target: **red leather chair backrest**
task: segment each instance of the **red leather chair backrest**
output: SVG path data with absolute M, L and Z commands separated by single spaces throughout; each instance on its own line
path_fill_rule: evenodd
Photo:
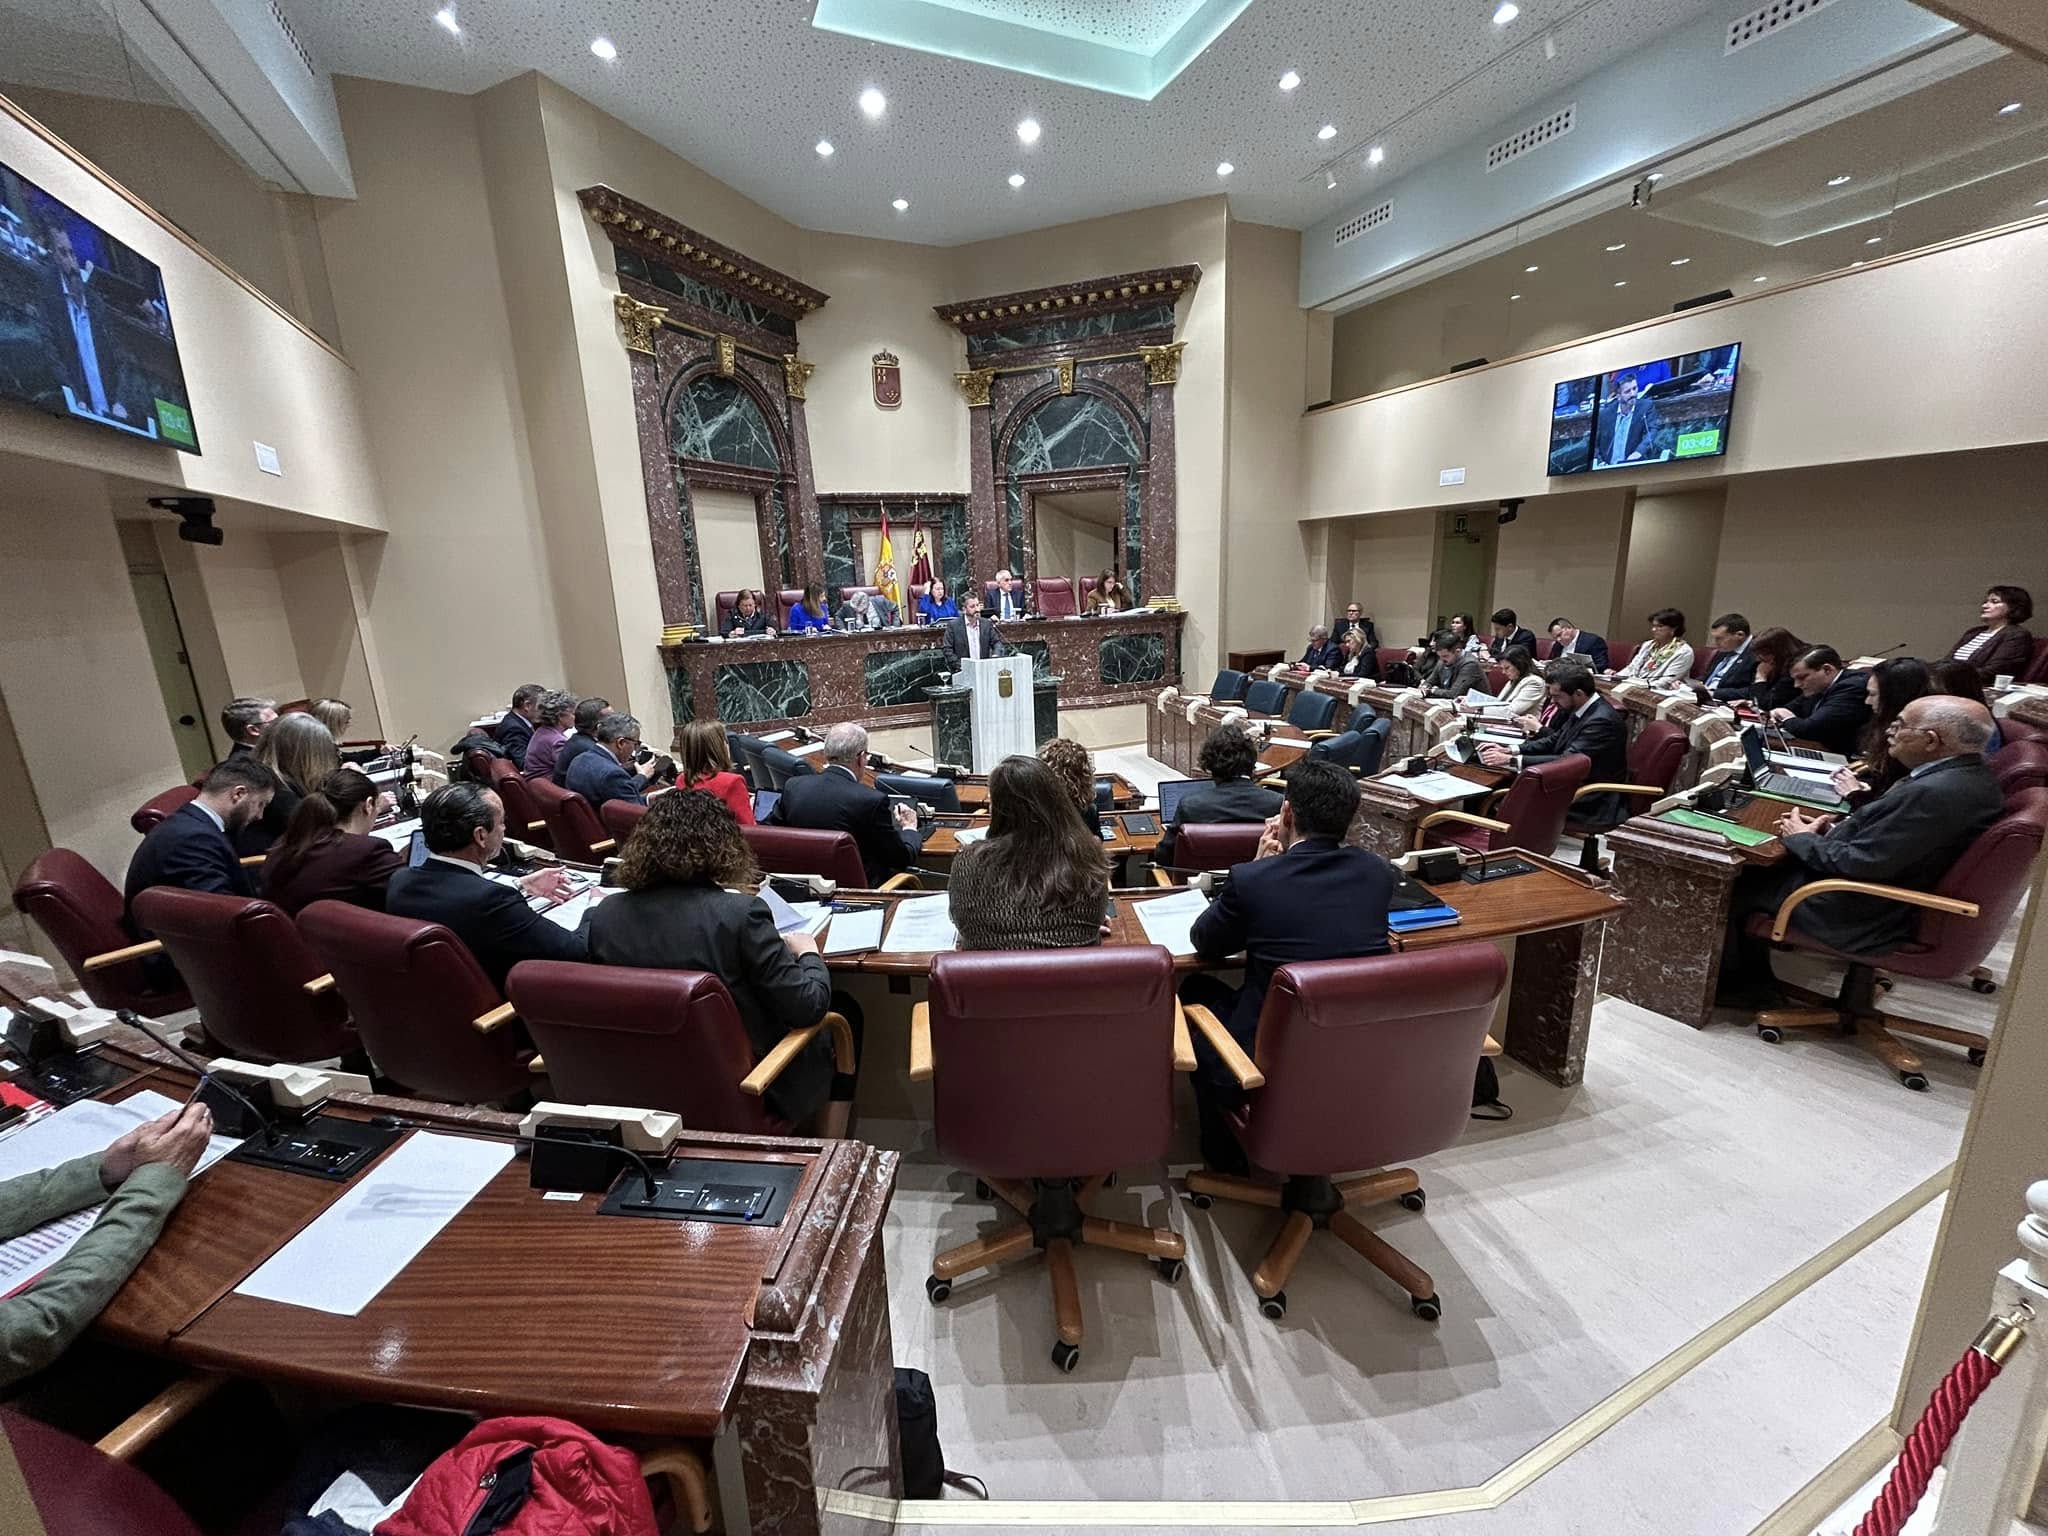
M 1980 915 L 1972 920 L 1925 910 L 1920 916 L 1914 949 L 1883 958 L 1886 969 L 1924 977 L 1944 978 L 1961 975 L 1983 962 L 2008 924 L 2028 884 L 2048 826 L 2048 788 L 2025 788 L 2008 795 L 2004 814 L 1973 841 L 1937 887 L 1935 894 L 1978 904 Z
M 1988 766 L 2009 802 L 2017 790 L 2028 788 L 2048 787 L 2048 745 L 2036 739 L 2011 740 L 1988 760 Z
M 138 833 L 145 834 L 184 805 L 197 797 L 198 790 L 190 785 L 180 785 L 154 796 L 139 807 L 131 816 L 131 825 Z
M 601 863 L 605 853 L 590 846 L 607 838 L 596 809 L 580 794 L 553 784 L 550 780 L 536 779 L 527 782 L 527 788 L 539 806 L 552 840 L 553 851 L 565 860 L 584 863 Z
M 1409 652 L 1403 647 L 1383 647 L 1375 649 L 1380 672 L 1383 677 L 1388 668 L 1398 663 L 1405 664 L 1409 662 Z
M 612 800 L 598 808 L 600 822 L 606 834 L 616 842 L 617 847 L 609 856 L 614 856 L 623 849 L 628 838 L 648 809 L 647 805 L 625 800 Z
M 345 1001 L 334 991 L 309 996 L 302 985 L 323 972 L 289 916 L 268 901 L 161 886 L 139 892 L 133 905 L 137 923 L 163 943 L 198 1008 L 206 1032 L 228 1049 L 223 1053 L 260 1062 L 310 1062 L 347 1054 L 357 1046 Z
M 1254 859 L 1263 826 L 1259 823 L 1227 824 L 1185 823 L 1176 834 L 1174 855 L 1176 867 L 1188 870 L 1209 870 L 1224 869 Z
M 328 900 L 310 904 L 299 913 L 300 931 L 349 1006 L 360 1039 L 380 1071 L 419 1096 L 453 1102 L 502 1102 L 529 1086 L 521 1032 L 510 1023 L 483 1035 L 472 1022 L 503 1002 L 467 948 L 446 927 Z
M 13 1410 L 0 1408 L 0 1427 L 46 1536 L 199 1536 L 199 1530 L 174 1500 L 136 1466 L 100 1451 L 96 1446 Z
M 480 784 L 489 784 L 491 780 L 491 764 L 499 759 L 481 747 L 472 747 L 463 753 L 463 765 L 471 780 Z
M 1998 721 L 2001 735 L 2008 746 L 2016 742 L 2033 741 L 2048 744 L 2048 728 L 2040 727 L 2010 715 Z
M 134 940 L 123 924 L 123 895 L 78 853 L 54 847 L 32 861 L 12 890 L 14 908 L 38 924 L 95 1005 L 112 1010 L 127 1008 L 153 1018 L 188 1008 L 192 1001 L 182 985 L 153 985 L 143 962 L 132 962 L 87 973 L 82 969 L 85 959 L 130 946 Z
M 1556 650 L 1556 642 L 1550 638 L 1536 638 L 1533 655 L 1537 661 L 1546 661 L 1552 659 Z
M 777 623 L 778 630 L 788 631 L 792 609 L 803 599 L 803 588 L 779 589 L 776 596 L 778 618 Z
M 1101 585 L 1100 577 L 1085 577 L 1078 580 L 1079 598 L 1084 611 L 1091 609 L 1095 594 Z
M 1079 611 L 1073 583 L 1070 578 L 1039 576 L 1034 585 L 1036 611 L 1049 618 L 1076 615 Z
M 2019 681 L 2026 683 L 2048 682 L 2048 636 L 2033 639 L 2029 664 L 2026 671 Z
M 719 978 L 704 972 L 620 967 L 550 961 L 522 961 L 511 970 L 506 989 L 547 1065 L 552 1097 L 562 1102 L 609 1104 L 675 1112 L 691 1130 L 784 1134 L 789 1127 L 766 1109 L 763 1099 L 742 1093 L 737 1085 L 755 1065 L 754 1054 L 729 992 Z
M 1486 668 L 1485 675 L 1488 688 L 1496 697 L 1500 695 L 1508 685 L 1510 678 L 1510 671 L 1505 665 L 1491 665 Z
M 1471 942 L 1399 954 L 1293 964 L 1276 971 L 1260 1017 L 1253 1054 L 1267 1082 L 1251 1096 L 1242 1146 L 1254 1163 L 1285 1174 L 1316 1175 L 1377 1168 L 1429 1154 L 1456 1142 L 1468 1120 L 1473 1076 L 1506 974 L 1506 958 L 1494 944 Z
M 768 873 L 816 875 L 836 881 L 840 886 L 860 889 L 868 885 L 858 846 L 847 832 L 757 825 L 741 827 L 759 869 Z
M 1507 833 L 1492 833 L 1489 845 L 1494 848 L 1518 847 L 1543 856 L 1553 852 L 1571 808 L 1573 794 L 1589 780 L 1591 760 L 1575 752 L 1550 763 L 1539 764 L 1520 772 L 1505 796 L 1487 814 L 1510 825 Z
M 838 588 L 839 602 L 843 604 L 855 593 L 866 593 L 871 597 L 882 596 L 880 587 L 873 585 L 848 585 Z M 832 610 L 835 617 L 837 613 L 836 605 Z
M 1694 662 L 1689 676 L 1696 680 L 1704 680 L 1714 665 L 1718 653 L 1713 646 L 1693 647 Z
M 739 590 L 718 591 L 713 599 L 716 617 L 717 633 L 724 634 L 731 625 L 738 601 L 741 594 Z
M 488 771 L 490 788 L 499 795 L 505 809 L 506 835 L 541 847 L 553 849 L 552 833 L 546 824 L 544 810 L 521 771 L 508 759 L 495 758 L 490 760 Z
M 1683 728 L 1669 721 L 1649 721 L 1644 723 L 1628 750 L 1627 758 L 1631 783 L 1656 787 L 1669 791 L 1689 750 L 1688 736 Z M 1632 802 L 1637 810 L 1648 808 L 1640 801 Z
M 934 1127 L 937 1150 L 948 1162 L 991 1178 L 1081 1177 L 1161 1158 L 1170 1143 L 1173 1105 L 1171 955 L 1156 945 L 1026 952 L 944 953 L 934 956 L 929 978 L 934 1062 Z

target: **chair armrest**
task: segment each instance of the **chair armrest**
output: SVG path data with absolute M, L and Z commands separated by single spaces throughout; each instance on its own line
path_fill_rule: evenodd
M 850 1075 L 855 1069 L 853 1041 L 850 1025 L 841 1014 L 829 1012 L 815 1024 L 788 1032 L 740 1082 L 741 1092 L 758 1098 L 789 1065 L 821 1032 L 829 1029 L 833 1038 L 835 1069 Z
M 1241 1087 L 1248 1090 L 1263 1086 L 1265 1079 L 1250 1056 L 1246 1054 L 1222 1023 L 1209 1009 L 1201 1005 L 1186 1005 L 1185 1015 L 1218 1053 Z
M 592 842 L 588 846 L 591 852 L 596 853 L 608 852 L 616 848 L 616 840 L 608 838 L 596 842 Z
M 1511 830 L 1510 824 L 1496 819 L 1456 810 L 1446 809 L 1433 812 L 1423 817 L 1417 824 L 1418 833 L 1445 822 L 1456 822 L 1503 833 Z
M 703 1460 L 691 1449 L 677 1444 L 639 1453 L 639 1469 L 643 1478 L 660 1477 L 668 1483 L 675 1508 L 683 1517 L 688 1529 L 696 1533 L 710 1532 L 712 1525 L 712 1513 L 708 1479 Z
M 89 972 L 164 952 L 164 947 L 160 940 L 152 940 L 89 957 L 80 966 L 81 972 Z
M 210 1398 L 228 1380 L 224 1376 L 201 1373 L 176 1379 L 96 1442 L 96 1450 L 117 1460 L 127 1461 L 144 1449 L 156 1438 Z
M 547 1068 L 543 1056 L 536 1054 L 527 1061 L 527 1069 L 531 1075 L 545 1075 Z
M 1158 887 L 1173 888 L 1175 883 L 1171 873 L 1166 869 L 1153 865 L 1150 870 L 1154 885 Z
M 935 1063 L 932 1044 L 929 1002 L 919 1002 L 912 1007 L 911 1020 L 909 1080 L 915 1082 L 927 1081 L 934 1075 Z
M 902 889 L 923 889 L 920 877 L 914 871 L 903 871 L 889 877 L 877 888 L 884 892 Z
M 1781 941 L 1786 937 L 1791 915 L 1802 902 L 1819 895 L 1846 892 L 1881 898 L 1961 917 L 1972 918 L 1979 916 L 1980 910 L 1977 904 L 1893 886 L 1847 879 L 1821 879 L 1799 887 L 1786 897 L 1775 915 L 1770 936 L 1773 941 Z
M 1503 1046 L 1489 1033 L 1485 1038 L 1482 1049 L 1482 1057 L 1497 1057 L 1503 1054 Z
M 1660 798 L 1668 792 L 1664 789 L 1653 786 L 1621 783 L 1592 783 L 1584 786 L 1574 793 L 1573 802 L 1598 793 L 1609 793 Z
M 308 995 L 320 995 L 333 990 L 337 984 L 332 973 L 325 973 L 304 983 L 302 988 Z
M 479 1033 L 489 1033 L 515 1017 L 516 1012 L 511 1003 L 505 1002 L 473 1020 L 473 1026 Z
M 1258 780 L 1260 786 L 1285 792 L 1287 785 L 1286 779 L 1277 773 Z
M 547 825 L 545 819 L 530 821 L 527 825 L 528 832 L 537 832 L 544 831 Z
M 1302 733 L 1303 738 L 1313 743 L 1322 740 L 1333 739 L 1343 733 L 1329 729 L 1308 730 Z
M 1175 1070 L 1181 1072 L 1192 1072 L 1197 1064 L 1188 1027 L 1184 1006 L 1177 997 L 1174 1001 L 1173 1030 L 1173 1057 Z
M 238 862 L 241 867 L 255 867 L 264 864 L 269 856 L 265 853 L 246 856 L 239 858 Z

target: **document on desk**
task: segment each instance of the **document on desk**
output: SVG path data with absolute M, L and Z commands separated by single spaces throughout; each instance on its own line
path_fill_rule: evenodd
M 833 915 L 827 936 L 822 946 L 822 953 L 827 957 L 880 950 L 887 910 L 879 906 L 870 910 L 840 911 Z
M 347 1192 L 245 1280 L 234 1293 L 344 1316 L 358 1316 L 513 1158 L 515 1148 L 510 1141 L 416 1132 L 372 1170 L 359 1176 Z
M 419 818 L 412 818 L 383 827 L 374 828 L 371 835 L 385 841 L 395 849 L 403 850 L 408 847 L 413 833 L 421 827 Z
M 826 903 L 815 901 L 790 903 L 774 890 L 772 884 L 764 882 L 757 893 L 769 909 L 778 933 L 801 932 L 816 937 L 831 919 L 831 907 Z
M 903 900 L 897 903 L 885 948 L 890 953 L 916 953 L 957 949 L 958 935 L 950 916 L 950 901 L 943 894 Z
M 1484 793 L 1487 787 L 1447 772 L 1433 771 L 1410 777 L 1398 775 L 1382 775 L 1379 781 L 1400 788 L 1418 800 L 1433 804 L 1448 803 Z
M 548 920 L 569 931 L 577 931 L 595 904 L 613 894 L 613 888 L 590 885 L 562 902 L 540 909 Z
M 1167 948 L 1175 957 L 1195 955 L 1196 947 L 1191 936 L 1192 925 L 1207 908 L 1208 899 L 1200 889 L 1190 887 L 1173 895 L 1133 903 L 1133 910 L 1151 943 Z

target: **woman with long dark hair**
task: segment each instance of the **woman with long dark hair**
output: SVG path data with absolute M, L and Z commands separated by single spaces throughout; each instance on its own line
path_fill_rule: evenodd
M 955 858 L 949 886 L 951 913 L 963 950 L 1075 948 L 1100 942 L 1110 868 L 1098 834 L 1077 815 L 1069 786 L 1049 765 L 1020 756 L 1003 760 L 990 775 L 991 820 L 988 837 L 965 849 Z
M 1782 626 L 1773 626 L 1760 632 L 1752 643 L 1757 660 L 1755 679 L 1746 701 L 1765 714 L 1788 705 L 1798 693 L 1797 685 L 1791 679 L 1792 662 L 1809 648 L 1807 643 Z
M 237 852 L 247 857 L 266 852 L 284 834 L 292 815 L 308 788 L 319 784 L 342 765 L 338 745 L 332 733 L 311 714 L 296 712 L 279 716 L 265 731 L 253 752 L 259 763 L 271 771 L 275 783 L 273 795 L 265 814 L 245 828 L 236 841 Z
M 1990 708 L 1990 703 L 1985 693 L 1982 680 L 1974 667 L 1968 662 L 1957 661 L 1952 658 L 1930 664 L 1931 679 L 1930 692 L 1964 698 Z M 2005 743 L 2000 729 L 1994 719 L 1993 735 L 1982 750 L 1987 758 L 2001 750 Z
M 1852 802 L 1883 793 L 1907 771 L 1889 752 L 1889 731 L 1907 704 L 1933 690 L 1930 668 L 1918 658 L 1900 657 L 1883 661 L 1868 671 L 1865 696 L 1872 716 L 1860 740 L 1858 758 L 1836 770 L 1832 777 L 1836 792 Z
M 382 798 L 372 780 L 354 768 L 336 768 L 296 803 L 282 837 L 273 845 L 262 868 L 262 895 L 292 916 L 316 900 L 331 899 L 383 911 L 386 887 L 391 875 L 405 864 L 404 856 L 386 840 L 370 835 Z

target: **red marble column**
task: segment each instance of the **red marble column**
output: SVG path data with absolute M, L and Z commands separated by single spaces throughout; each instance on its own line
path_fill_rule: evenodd
M 974 580 L 1007 564 L 1006 514 L 995 479 L 992 406 L 984 404 L 971 406 L 969 435 L 971 468 L 968 569 Z

